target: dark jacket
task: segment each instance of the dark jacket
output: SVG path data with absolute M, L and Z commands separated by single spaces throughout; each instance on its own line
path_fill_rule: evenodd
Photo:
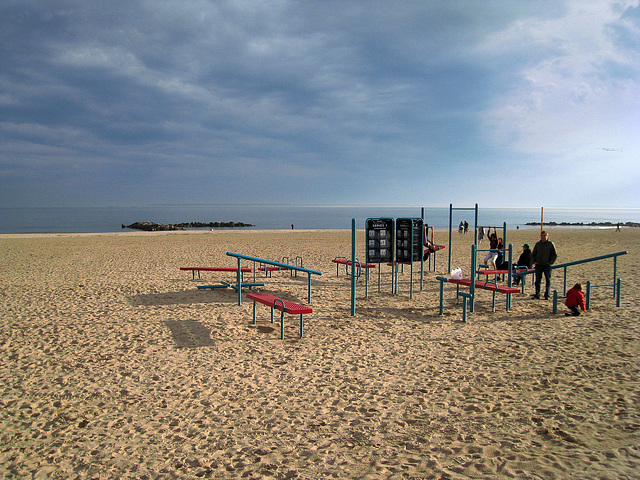
M 527 268 L 531 268 L 532 264 L 532 260 L 531 255 L 532 255 L 531 250 L 527 248 L 523 252 L 520 256 L 518 260 L 516 265 L 521 266 L 526 266 Z
M 554 245 L 552 241 L 547 240 L 546 242 L 538 241 L 535 245 L 531 255 L 533 263 L 536 263 L 540 265 L 553 265 L 557 258 L 556 250 Z

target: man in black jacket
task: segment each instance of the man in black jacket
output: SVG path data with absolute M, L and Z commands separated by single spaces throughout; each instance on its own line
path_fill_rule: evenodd
M 554 244 L 548 240 L 548 235 L 546 231 L 541 231 L 540 240 L 536 243 L 532 252 L 532 259 L 535 269 L 535 291 L 534 298 L 539 299 L 542 275 L 544 274 L 545 280 L 545 293 L 544 298 L 549 299 L 551 272 L 551 265 L 556 262 L 557 256 Z

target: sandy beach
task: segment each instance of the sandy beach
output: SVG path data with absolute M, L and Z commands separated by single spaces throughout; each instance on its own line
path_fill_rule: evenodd
M 561 263 L 628 250 L 617 262 L 617 274 L 622 280 L 622 304 L 618 309 L 610 287 L 594 288 L 590 312 L 580 317 L 566 317 L 563 304 L 554 316 L 551 301 L 530 299 L 531 288 L 514 296 L 511 310 L 506 312 L 503 294 L 496 297 L 496 312 L 491 311 L 491 292 L 477 292 L 476 309 L 464 324 L 453 286 L 445 286 L 444 315 L 439 316 L 439 275 L 447 275 L 447 249 L 438 253 L 436 271 L 427 271 L 421 292 L 419 272 L 414 273 L 414 291 L 411 299 L 408 267 L 399 276 L 398 294 L 391 294 L 390 267 L 382 267 L 378 292 L 378 271 L 372 270 L 366 296 L 363 276 L 357 281 L 356 316 L 351 316 L 351 279 L 331 259 L 351 254 L 351 231 L 221 231 L 0 236 L 0 478 L 120 479 L 201 478 L 230 479 L 463 479 L 467 478 L 576 479 L 640 479 L 640 229 L 548 229 Z M 276 261 L 302 256 L 304 267 L 323 272 L 312 277 L 310 314 L 305 316 L 305 336 L 299 339 L 297 316 L 285 317 L 285 340 L 281 340 L 279 322 L 271 324 L 268 307 L 258 305 L 258 324 L 252 325 L 252 302 L 239 300 L 233 289 L 199 290 L 196 286 L 235 280 L 233 273 L 203 272 L 201 280 L 178 267 L 195 266 L 235 267 L 229 251 Z M 307 276 L 276 271 L 256 290 L 307 305 Z M 609 259 L 568 268 L 567 283 L 613 283 L 613 261 Z M 453 263 L 469 276 L 471 235 L 454 234 Z M 523 243 L 536 243 L 538 230 L 508 230 L 516 257 Z M 553 270 L 554 287 L 562 291 L 563 271 Z M 364 231 L 358 231 L 358 255 L 364 259 Z M 436 231 L 436 243 L 447 243 L 448 231 Z

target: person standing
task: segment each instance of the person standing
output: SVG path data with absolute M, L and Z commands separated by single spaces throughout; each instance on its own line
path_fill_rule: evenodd
M 539 299 L 542 276 L 544 275 L 545 279 L 545 291 L 544 298 L 549 299 L 550 286 L 551 280 L 551 266 L 555 263 L 557 256 L 555 245 L 549 239 L 547 232 L 543 230 L 540 234 L 540 240 L 534 246 L 531 256 L 535 270 L 535 291 L 534 298 Z

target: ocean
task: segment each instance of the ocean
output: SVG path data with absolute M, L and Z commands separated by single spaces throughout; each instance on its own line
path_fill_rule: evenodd
M 159 205 L 142 207 L 84 207 L 0 208 L 0 234 L 27 233 L 102 233 L 123 231 L 122 226 L 141 221 L 169 224 L 192 222 L 239 222 L 253 224 L 253 227 L 242 227 L 256 230 L 275 229 L 310 229 L 350 229 L 352 218 L 356 219 L 357 228 L 364 228 L 367 218 L 412 218 L 421 217 L 422 207 L 380 207 L 249 205 Z M 640 209 L 608 209 L 544 208 L 544 222 L 582 222 L 586 224 L 593 222 L 631 222 L 640 223 Z M 529 222 L 540 222 L 541 208 L 484 208 L 478 207 L 478 225 L 501 227 L 505 221 L 508 228 L 540 228 L 525 226 Z M 425 222 L 437 229 L 449 227 L 449 207 L 424 207 Z M 468 221 L 472 229 L 474 224 L 473 204 L 469 210 L 457 210 L 461 207 L 454 204 L 453 219 L 454 229 L 463 221 Z

